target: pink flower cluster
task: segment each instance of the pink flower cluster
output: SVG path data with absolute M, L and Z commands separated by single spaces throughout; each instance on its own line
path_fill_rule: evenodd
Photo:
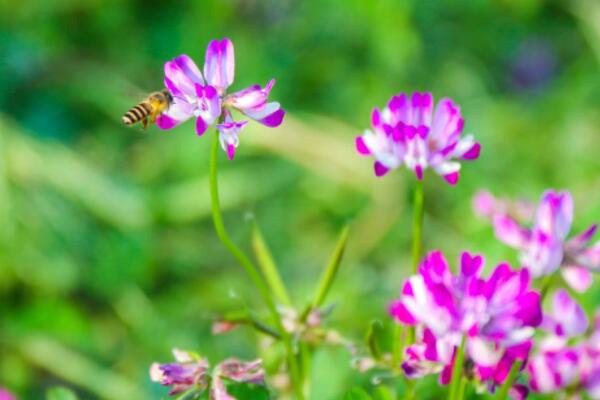
M 569 239 L 567 238 L 573 221 L 573 201 L 569 192 L 549 190 L 543 194 L 535 213 L 527 211 L 531 209 L 523 202 L 511 203 L 505 200 L 497 199 L 487 192 L 481 192 L 475 197 L 474 206 L 477 213 L 491 219 L 498 239 L 520 251 L 521 262 L 529 269 L 535 278 L 551 274 L 559 268 L 564 279 L 574 289 L 583 293 L 592 283 L 592 271 L 600 271 L 600 241 L 590 246 L 591 241 L 597 229 L 597 224 L 593 224 L 581 233 Z M 531 228 L 524 224 L 532 221 Z
M 471 362 L 473 375 L 482 383 L 492 388 L 504 381 L 514 361 L 527 359 L 532 343 L 534 330 L 542 321 L 539 294 L 530 288 L 530 277 L 527 269 L 511 270 L 507 264 L 498 264 L 488 279 L 481 276 L 484 261 L 483 257 L 465 252 L 461 256 L 459 273 L 454 275 L 441 252 L 435 251 L 428 254 L 419 268 L 418 275 L 411 276 L 403 285 L 400 299 L 391 304 L 390 313 L 399 323 L 418 327 L 421 333 L 418 342 L 407 348 L 403 368 L 406 376 L 413 377 L 439 372 L 441 384 L 446 384 L 450 381 L 452 367 L 457 349 L 462 339 L 466 340 L 466 354 Z
M 586 333 L 589 327 L 589 321 L 583 310 L 568 294 L 565 290 L 559 290 L 554 294 L 552 312 L 544 317 L 543 329 L 547 332 L 547 336 L 539 341 L 538 349 L 534 356 L 530 359 L 527 370 L 530 377 L 530 386 L 533 391 L 543 393 L 556 393 L 567 389 L 574 399 L 579 399 L 583 392 L 590 399 L 600 399 L 600 318 L 595 319 L 590 335 Z
M 229 159 L 233 159 L 239 140 L 238 135 L 248 121 L 234 121 L 231 109 L 238 110 L 250 118 L 270 127 L 276 127 L 281 124 L 285 113 L 278 102 L 267 102 L 269 94 L 275 83 L 274 78 L 263 88 L 257 84 L 231 94 L 226 94 L 227 89 L 233 83 L 235 67 L 233 43 L 228 39 L 210 41 L 207 49 L 203 74 L 189 56 L 181 55 L 166 63 L 164 68 L 165 74 L 164 82 L 173 97 L 173 103 L 166 112 L 157 119 L 157 126 L 162 129 L 171 129 L 190 118 L 196 117 L 195 126 L 197 135 L 203 135 L 209 126 L 221 119 L 217 124 L 221 145 L 226 152 Z
M 435 108 L 432 94 L 415 92 L 410 96 L 403 93 L 392 97 L 386 106 L 381 110 L 374 108 L 371 118 L 372 130 L 366 130 L 363 135 L 356 137 L 356 149 L 361 155 L 371 156 L 375 159 L 374 170 L 377 176 L 385 175 L 389 170 L 398 168 L 403 165 L 414 171 L 418 179 L 422 179 L 425 168 L 431 168 L 448 182 L 453 185 L 457 183 L 461 165 L 457 160 L 473 160 L 479 157 L 480 145 L 471 135 L 461 138 L 464 122 L 458 105 L 448 98 L 441 99 Z

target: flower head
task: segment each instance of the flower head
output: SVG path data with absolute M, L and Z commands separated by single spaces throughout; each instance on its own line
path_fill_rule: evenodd
M 236 400 L 227 392 L 226 381 L 264 385 L 264 371 L 261 359 L 245 362 L 231 357 L 221 362 L 211 371 L 207 359 L 199 357 L 197 354 L 174 349 L 173 353 L 177 362 L 166 364 L 153 363 L 150 369 L 150 376 L 153 381 L 158 382 L 165 386 L 172 386 L 169 395 L 175 395 L 190 390 L 194 391 L 198 394 L 202 394 L 208 389 L 211 400 Z
M 170 386 L 169 395 L 174 395 L 185 391 L 195 387 L 206 388 L 208 384 L 208 370 L 209 366 L 208 362 L 205 358 L 201 358 L 194 354 L 176 349 L 174 349 L 173 354 L 176 360 L 175 363 L 160 364 L 156 363 L 152 364 L 150 370 L 150 376 L 152 381 L 158 382 L 165 386 Z
M 541 324 L 541 312 L 539 294 L 531 290 L 528 270 L 513 271 L 506 263 L 498 265 L 487 280 L 480 276 L 483 265 L 483 257 L 464 252 L 461 257 L 460 273 L 453 275 L 442 253 L 436 251 L 427 255 L 419 270 L 419 274 L 411 277 L 403 286 L 401 297 L 391 305 L 390 313 L 400 323 L 419 327 L 422 331 L 421 339 L 417 344 L 408 347 L 403 368 L 408 377 L 429 373 L 440 372 L 441 383 L 448 383 L 456 351 L 462 337 L 466 337 L 467 358 L 472 361 L 474 375 L 482 381 L 490 381 L 492 386 L 504 381 L 514 360 L 524 360 L 530 351 L 533 328 Z
M 596 320 L 591 335 L 585 335 L 589 324 L 587 318 L 578 304 L 564 290 L 560 290 L 555 293 L 553 300 L 553 309 L 549 315 L 545 316 L 544 327 L 549 335 L 542 339 L 534 356 L 530 359 L 527 370 L 530 378 L 530 385 L 533 391 L 543 393 L 555 393 L 563 390 L 567 390 L 574 395 L 585 392 L 590 399 L 600 399 L 600 328 Z
M 195 130 L 199 136 L 204 134 L 208 127 L 220 119 L 223 120 L 217 125 L 221 144 L 231 160 L 239 143 L 238 135 L 247 121 L 234 122 L 229 109 L 236 109 L 251 118 L 269 127 L 275 127 L 280 125 L 285 114 L 279 103 L 266 101 L 270 92 L 276 81 L 272 80 L 263 88 L 256 85 L 228 95 L 227 90 L 233 82 L 235 65 L 233 43 L 228 39 L 210 41 L 207 49 L 203 74 L 189 56 L 181 55 L 166 63 L 164 68 L 165 72 L 164 82 L 173 97 L 173 101 L 169 109 L 156 120 L 157 126 L 162 129 L 170 129 L 195 116 Z
M 478 158 L 480 151 L 480 144 L 474 141 L 471 135 L 461 138 L 464 122 L 459 108 L 451 99 L 445 98 L 439 101 L 435 108 L 432 94 L 415 92 L 410 97 L 403 93 L 392 97 L 383 110 L 374 109 L 371 116 L 372 130 L 366 130 L 364 134 L 356 138 L 356 148 L 361 155 L 372 155 L 375 159 L 374 168 L 376 176 L 381 176 L 392 170 L 404 165 L 413 170 L 418 179 L 422 179 L 424 170 L 431 167 L 448 182 L 455 185 L 458 180 L 461 165 L 456 159 L 474 160 Z
M 529 220 L 533 219 L 533 225 L 530 229 L 520 221 L 528 218 L 517 218 L 515 214 L 506 211 L 510 208 L 506 201 L 496 200 L 490 195 L 492 206 L 488 207 L 488 216 L 493 222 L 496 236 L 505 243 L 519 250 L 521 261 L 531 272 L 534 277 L 549 275 L 562 266 L 561 273 L 568 284 L 576 290 L 581 292 L 586 290 L 592 282 L 592 276 L 589 270 L 600 270 L 600 241 L 593 246 L 589 245 L 597 229 L 597 224 L 592 225 L 581 233 L 567 240 L 573 219 L 573 199 L 568 191 L 559 192 L 550 189 L 543 194 L 534 216 L 532 215 Z M 479 206 L 475 210 L 481 214 L 481 197 L 474 203 Z

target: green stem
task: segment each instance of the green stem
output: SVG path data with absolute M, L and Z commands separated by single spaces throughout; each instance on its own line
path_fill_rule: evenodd
M 540 303 L 544 303 L 543 302 L 551 287 L 557 274 L 556 272 L 553 273 L 549 275 L 548 275 L 542 280 L 540 292 Z
M 460 400 L 464 399 L 465 394 L 468 381 L 465 377 L 462 377 L 460 383 L 459 389 L 458 390 L 457 399 L 461 399 Z
M 421 257 L 422 245 L 423 219 L 424 219 L 424 200 L 423 181 L 417 180 L 414 193 L 413 214 L 413 226 L 412 249 L 412 268 L 413 274 L 416 274 L 419 263 Z
M 252 262 L 244 253 L 241 249 L 236 246 L 230 238 L 225 228 L 220 207 L 217 172 L 219 145 L 218 132 L 214 132 L 210 154 L 209 173 L 209 183 L 211 199 L 211 207 L 213 220 L 216 232 L 220 240 L 244 269 L 253 283 L 259 291 L 271 314 L 281 335 L 286 349 L 291 376 L 293 384 L 298 400 L 304 400 L 300 371 L 295 353 L 294 353 L 290 334 L 284 329 L 281 318 L 271 294 L 257 269 Z
M 466 336 L 462 336 L 461 343 L 457 351 L 453 366 L 449 391 L 449 400 L 463 400 L 459 398 L 460 384 L 462 377 L 463 368 L 465 351 L 466 340 Z
M 423 181 L 417 180 L 415 186 L 413 204 L 413 219 L 411 256 L 411 272 L 416 275 L 421 256 L 422 248 L 423 225 L 424 215 L 424 198 Z M 402 355 L 403 348 L 415 342 L 415 332 L 414 328 L 410 328 L 406 329 L 405 342 L 402 346 L 398 341 L 402 333 L 402 325 L 396 325 L 393 337 L 394 339 L 392 359 L 393 361 L 393 367 L 399 369 L 399 365 Z
M 508 396 L 509 391 L 513 384 L 521 368 L 522 364 L 522 360 L 518 360 L 513 363 L 510 371 L 508 376 L 499 391 L 496 397 L 496 400 L 505 400 Z

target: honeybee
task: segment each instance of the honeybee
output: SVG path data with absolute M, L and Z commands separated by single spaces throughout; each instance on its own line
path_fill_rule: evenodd
M 132 125 L 141 121 L 143 127 L 146 128 L 150 122 L 151 123 L 155 122 L 158 117 L 169 108 L 173 101 L 173 97 L 167 89 L 160 91 L 151 93 L 146 99 L 130 109 L 122 118 L 123 123 L 126 125 Z

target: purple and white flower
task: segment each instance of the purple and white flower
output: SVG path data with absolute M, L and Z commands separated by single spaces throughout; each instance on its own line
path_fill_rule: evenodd
M 425 168 L 431 168 L 448 182 L 453 185 L 457 183 L 461 166 L 457 160 L 473 160 L 478 158 L 480 151 L 480 145 L 471 135 L 461 138 L 464 122 L 458 105 L 448 98 L 441 99 L 435 108 L 432 94 L 415 92 L 410 96 L 403 93 L 392 97 L 385 108 L 373 110 L 371 118 L 372 130 L 366 130 L 363 135 L 356 137 L 356 149 L 360 154 L 374 157 L 374 170 L 377 177 L 403 165 L 414 171 L 418 179 L 422 179 Z
M 530 386 L 533 391 L 541 393 L 553 393 L 568 390 L 573 399 L 580 399 L 582 393 L 586 393 L 587 397 L 593 399 L 600 399 L 600 327 L 596 319 L 591 335 L 585 336 L 588 329 L 589 322 L 582 309 L 563 289 L 555 293 L 553 300 L 553 308 L 551 314 L 545 316 L 543 327 L 550 334 L 541 340 L 534 356 L 530 359 L 527 370 L 530 378 Z
M 417 377 L 424 374 L 440 372 L 440 383 L 448 383 L 456 351 L 463 337 L 466 337 L 466 355 L 473 364 L 473 374 L 481 381 L 493 387 L 505 380 L 514 361 L 527 359 L 534 330 L 541 322 L 540 295 L 530 289 L 530 278 L 527 269 L 514 271 L 506 264 L 498 265 L 487 280 L 480 276 L 483 265 L 483 257 L 464 252 L 461 257 L 460 273 L 453 275 L 441 252 L 435 251 L 428 254 L 419 268 L 419 274 L 409 278 L 403 286 L 400 299 L 391 304 L 390 313 L 399 323 L 418 327 L 422 332 L 419 342 L 407 348 L 403 368 L 408 377 Z
M 170 129 L 193 117 L 195 118 L 195 130 L 200 137 L 209 127 L 219 120 L 217 126 L 221 144 L 229 159 L 233 158 L 239 142 L 238 135 L 247 121 L 233 122 L 230 110 L 235 109 L 249 117 L 269 127 L 276 127 L 281 124 L 285 113 L 278 102 L 268 102 L 268 96 L 275 83 L 273 78 L 263 89 L 258 84 L 228 95 L 227 90 L 233 82 L 235 65 L 233 43 L 228 39 L 212 40 L 207 47 L 203 74 L 189 56 L 181 55 L 166 63 L 164 68 L 165 72 L 164 82 L 173 97 L 173 101 L 169 109 L 156 120 L 157 126 L 162 129 Z
M 154 363 L 150 369 L 150 376 L 152 381 L 159 382 L 164 386 L 172 386 L 168 395 L 172 396 L 187 391 L 193 391 L 197 394 L 201 394 L 208 390 L 211 400 L 236 400 L 227 392 L 226 381 L 264 385 L 264 371 L 261 359 L 248 362 L 241 361 L 235 358 L 229 358 L 219 363 L 211 372 L 208 361 L 194 353 L 174 349 L 175 363 L 162 364 Z
M 193 388 L 197 388 L 202 391 L 208 386 L 209 378 L 209 364 L 207 359 L 202 358 L 195 354 L 177 349 L 173 349 L 173 354 L 177 362 L 164 364 L 153 363 L 150 368 L 150 376 L 152 381 L 161 383 L 164 386 L 170 386 L 169 395 L 175 395 L 184 392 Z
M 600 270 L 600 241 L 590 247 L 590 243 L 597 229 L 597 224 L 592 225 L 581 233 L 567 240 L 573 219 L 573 201 L 569 191 L 557 192 L 553 190 L 548 190 L 543 194 L 534 218 L 533 214 L 528 220 L 534 219 L 533 227 L 529 228 L 514 214 L 507 211 L 512 208 L 506 205 L 508 201 L 496 200 L 490 195 L 478 195 L 475 200 L 476 212 L 492 219 L 497 238 L 520 251 L 520 260 L 531 272 L 534 278 L 551 274 L 559 268 L 565 281 L 574 289 L 580 292 L 586 291 L 592 282 L 592 275 L 590 271 Z M 520 206 L 516 205 L 511 209 Z

